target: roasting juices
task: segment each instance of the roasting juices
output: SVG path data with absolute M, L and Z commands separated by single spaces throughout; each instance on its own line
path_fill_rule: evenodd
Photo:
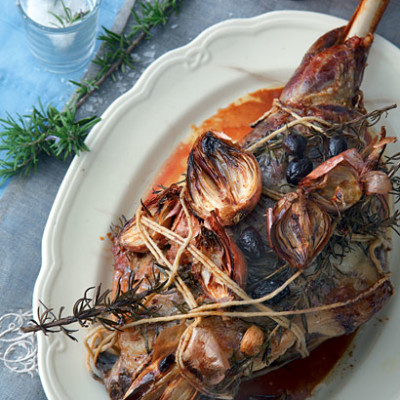
M 198 126 L 194 125 L 191 128 L 191 133 L 187 139 L 178 144 L 171 156 L 166 161 L 156 176 L 151 186 L 155 188 L 160 185 L 168 186 L 176 182 L 180 181 L 187 168 L 187 160 L 194 142 L 201 133 L 209 131 L 223 132 L 235 141 L 241 140 L 250 130 L 250 124 L 258 119 L 267 110 L 272 106 L 273 100 L 279 96 L 282 90 L 281 86 L 280 88 L 265 88 L 249 94 L 237 100 L 228 106 L 218 110 L 216 114 L 207 119 Z

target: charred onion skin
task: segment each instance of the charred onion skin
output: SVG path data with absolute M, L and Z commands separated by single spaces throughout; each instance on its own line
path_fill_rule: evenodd
M 143 204 L 143 208 L 146 213 L 154 218 L 162 227 L 170 228 L 181 209 L 181 205 L 179 199 L 182 188 L 174 184 L 154 196 Z M 148 250 L 136 225 L 136 217 L 132 217 L 125 225 L 121 231 L 114 240 L 115 245 L 134 252 L 142 253 L 146 253 Z M 155 232 L 151 232 L 150 235 L 159 245 L 164 245 L 166 241 L 163 236 Z
M 255 207 L 261 196 L 261 173 L 260 168 L 254 156 L 246 152 L 228 138 L 209 131 L 200 136 L 196 141 L 189 156 L 186 181 L 186 200 L 192 212 L 200 218 L 205 219 L 210 216 L 212 212 L 216 213 L 221 224 L 227 226 L 236 224 Z
M 292 268 L 304 269 L 308 267 L 325 246 L 332 234 L 332 227 L 331 218 L 324 209 L 311 199 L 303 192 L 299 190 L 296 192 L 291 192 L 281 198 L 274 207 L 267 209 L 267 232 L 270 245 L 277 255 L 288 263 Z
M 213 261 L 217 267 L 221 269 L 228 276 L 238 283 L 241 288 L 245 288 L 247 281 L 247 265 L 244 256 L 239 248 L 231 238 L 226 234 L 225 230 L 212 215 L 203 224 L 199 233 L 194 239 L 194 244 L 202 253 Z M 192 272 L 202 286 L 204 294 L 215 302 L 227 301 L 233 299 L 233 295 L 225 285 L 221 284 L 215 276 L 204 268 L 197 260 L 192 260 Z

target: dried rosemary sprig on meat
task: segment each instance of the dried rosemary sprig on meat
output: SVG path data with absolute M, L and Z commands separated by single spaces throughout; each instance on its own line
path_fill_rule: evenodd
M 386 106 L 379 109 L 374 110 L 361 116 L 351 120 L 347 122 L 341 123 L 333 124 L 332 128 L 331 128 L 326 131 L 333 131 L 342 130 L 347 127 L 351 128 L 358 132 L 363 128 L 367 128 L 373 126 L 379 122 L 383 115 L 387 116 L 388 111 L 397 108 L 397 104 L 391 104 L 393 105 Z
M 111 298 L 112 291 L 109 289 L 102 291 L 101 285 L 87 289 L 82 298 L 76 301 L 73 307 L 72 315 L 65 317 L 61 316 L 65 307 L 61 307 L 57 315 L 53 309 L 41 303 L 44 308 L 42 312 L 38 308 L 38 320 L 31 320 L 31 325 L 21 328 L 24 333 L 36 332 L 40 331 L 45 334 L 61 332 L 65 334 L 72 340 L 77 340 L 72 334 L 77 331 L 66 327 L 72 324 L 77 323 L 84 327 L 88 327 L 89 324 L 98 323 L 102 324 L 106 329 L 113 330 L 117 330 L 129 320 L 132 321 L 156 315 L 156 310 L 152 307 L 146 307 L 143 300 L 150 295 L 161 291 L 165 283 L 160 281 L 160 274 L 154 273 L 152 279 L 146 278 L 137 281 L 132 273 L 129 278 L 127 290 L 123 291 L 119 282 L 115 295 Z M 150 286 L 147 290 L 140 292 L 137 291 L 145 279 Z M 93 295 L 89 296 L 92 291 Z
M 266 136 L 254 143 L 248 146 L 246 150 L 251 152 L 258 156 L 264 152 L 273 149 L 281 147 L 282 141 L 278 139 L 297 125 L 301 125 L 309 129 L 316 138 L 321 135 L 330 137 L 337 132 L 342 132 L 346 130 L 353 132 L 354 136 L 358 139 L 363 129 L 371 127 L 378 123 L 382 116 L 387 114 L 387 112 L 397 107 L 396 103 L 372 111 L 349 121 L 342 123 L 332 123 L 319 119 L 321 118 L 309 116 L 303 117 L 296 114 L 294 120 L 276 130 L 271 132 Z M 290 110 L 282 106 L 278 101 L 275 104 L 290 112 Z

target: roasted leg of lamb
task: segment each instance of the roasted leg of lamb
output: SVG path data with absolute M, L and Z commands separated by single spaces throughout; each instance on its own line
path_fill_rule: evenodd
M 221 132 L 205 132 L 198 137 L 189 156 L 185 181 L 159 191 L 141 205 L 134 216 L 114 232 L 114 295 L 120 296 L 136 287 L 146 311 L 143 316 L 121 317 L 119 330 L 110 332 L 99 326 L 88 342 L 91 367 L 103 381 L 112 399 L 161 399 L 234 398 L 241 381 L 252 372 L 267 373 L 299 357 L 307 357 L 312 350 L 327 339 L 353 332 L 382 308 L 393 293 L 387 259 L 391 244 L 387 230 L 391 216 L 389 193 L 392 189 L 392 174 L 382 159 L 383 150 L 395 139 L 386 136 L 384 129 L 378 134 L 367 129 L 368 115 L 360 88 L 369 49 L 373 41 L 373 32 L 386 6 L 386 1 L 361 1 L 355 15 L 347 26 L 329 32 L 317 40 L 307 53 L 271 109 L 253 123 L 253 129 L 237 144 Z

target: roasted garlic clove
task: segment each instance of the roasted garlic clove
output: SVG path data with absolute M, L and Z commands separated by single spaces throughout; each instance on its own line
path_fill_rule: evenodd
M 201 377 L 207 385 L 212 386 L 217 385 L 224 380 L 231 367 L 228 358 L 229 354 L 223 346 L 221 346 L 220 340 L 214 331 L 206 327 L 194 327 L 182 355 L 182 361 L 187 370 L 187 374 L 195 374 L 194 378 Z
M 159 193 L 143 204 L 144 213 L 160 225 L 167 228 L 170 228 L 174 220 L 174 219 L 181 209 L 180 194 L 182 188 L 176 185 L 171 185 L 170 187 Z M 114 240 L 115 244 L 131 251 L 144 253 L 148 251 L 142 235 L 137 227 L 136 216 L 127 222 L 121 231 Z M 150 235 L 152 239 L 156 241 L 158 245 L 163 245 L 166 243 L 166 239 L 160 234 L 150 230 Z
M 242 353 L 248 357 L 252 357 L 260 353 L 263 344 L 265 340 L 265 336 L 263 331 L 255 325 L 251 325 L 246 331 L 241 341 L 240 345 L 240 349 L 241 353 Z
M 222 138 L 211 132 L 207 132 L 200 137 L 196 141 L 189 156 L 186 181 L 187 185 L 186 197 L 191 210 L 199 217 L 205 219 L 213 212 L 217 213 L 220 222 L 225 226 L 236 224 L 256 206 L 261 194 L 261 175 L 260 168 L 254 156 L 246 152 L 232 142 L 226 137 Z
M 229 237 L 225 232 L 224 228 L 219 224 L 215 218 L 209 217 L 202 226 L 200 232 L 194 239 L 194 245 L 221 270 L 230 278 L 234 280 L 240 287 L 244 288 L 247 282 L 247 265 L 243 255 L 235 243 Z M 215 302 L 219 302 L 226 301 L 234 297 L 229 289 L 216 276 L 197 259 L 193 259 L 192 264 L 192 271 L 203 288 L 204 293 Z
M 272 249 L 276 252 L 279 257 L 288 262 L 291 267 L 301 269 L 307 268 L 324 247 L 328 241 L 332 233 L 331 219 L 323 208 L 301 191 L 289 193 L 281 198 L 275 205 L 275 207 L 267 209 L 267 230 L 269 242 Z
M 232 372 L 232 359 L 240 361 L 241 357 L 235 350 L 239 345 L 241 337 L 241 323 L 237 321 L 232 323 L 224 322 L 219 318 L 210 317 L 200 322 L 195 326 L 190 326 L 183 334 L 178 348 L 176 354 L 181 375 L 189 381 L 191 385 L 207 398 L 218 399 L 233 399 L 237 388 L 236 384 L 240 376 Z

